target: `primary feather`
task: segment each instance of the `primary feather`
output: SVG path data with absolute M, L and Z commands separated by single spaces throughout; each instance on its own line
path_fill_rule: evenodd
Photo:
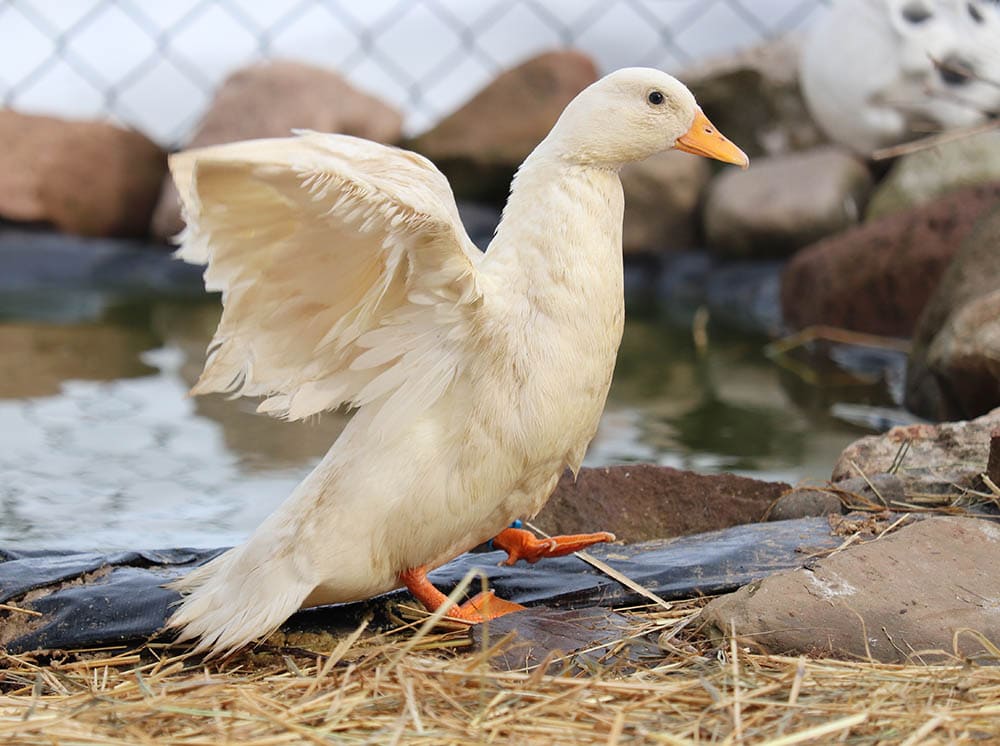
M 597 427 L 610 382 L 623 322 L 621 238 L 623 199 L 617 170 L 622 164 L 682 143 L 686 149 L 742 163 L 746 157 L 712 130 L 685 87 L 662 72 L 634 68 L 610 75 L 579 95 L 518 172 L 501 224 L 485 256 L 478 252 L 463 230 L 447 180 L 429 161 L 415 154 L 350 137 L 305 132 L 294 138 L 236 143 L 178 154 L 170 161 L 188 225 L 179 254 L 188 261 L 206 263 L 206 287 L 222 292 L 224 310 L 195 393 L 222 392 L 261 397 L 260 410 L 294 420 L 345 405 L 358 410 L 323 461 L 244 544 L 229 551 L 174 584 L 185 596 L 169 624 L 213 654 L 237 648 L 274 629 L 300 606 L 362 599 L 399 586 L 401 571 L 440 564 L 498 533 L 513 519 L 537 513 L 566 467 L 576 470 Z
M 455 352 L 438 340 L 464 336 L 468 316 L 456 308 L 473 305 L 479 296 L 473 266 L 481 257 L 462 229 L 453 197 L 442 174 L 421 156 L 352 137 L 304 133 L 293 139 L 262 140 L 187 152 L 174 156 L 171 165 L 180 189 L 187 227 L 179 256 L 194 263 L 207 263 L 206 288 L 223 292 L 224 311 L 203 373 L 192 393 L 226 392 L 264 397 L 259 410 L 297 420 L 344 404 L 360 406 L 397 397 L 430 405 L 456 370 Z

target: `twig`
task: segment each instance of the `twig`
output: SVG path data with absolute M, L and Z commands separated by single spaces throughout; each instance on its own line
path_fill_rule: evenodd
M 39 617 L 43 616 L 43 613 L 35 610 L 28 609 L 5 603 L 0 603 L 0 610 L 26 614 L 27 615 Z
M 871 160 L 879 161 L 926 150 L 951 142 L 970 137 L 1000 128 L 1000 120 L 992 120 L 985 123 L 971 127 L 951 130 L 906 143 L 877 150 L 871 154 Z
M 675 607 L 658 595 L 649 590 L 601 560 L 584 551 L 577 551 L 574 555 L 636 593 L 648 599 L 666 610 L 671 610 Z M 529 522 L 524 522 L 527 527 L 545 538 L 551 538 L 548 534 Z

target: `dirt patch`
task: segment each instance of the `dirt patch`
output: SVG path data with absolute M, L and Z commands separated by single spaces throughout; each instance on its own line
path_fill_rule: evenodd
M 113 568 L 109 565 L 62 582 L 30 591 L 0 607 L 0 647 L 5 646 L 11 641 L 35 631 L 47 623 L 46 619 L 33 609 L 32 602 L 66 588 L 93 583 L 110 574 Z

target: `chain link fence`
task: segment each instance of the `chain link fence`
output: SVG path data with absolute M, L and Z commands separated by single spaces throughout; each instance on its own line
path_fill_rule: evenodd
M 74 117 L 107 117 L 141 131 L 166 145 L 182 144 L 206 108 L 217 85 L 234 69 L 266 58 L 291 58 L 338 70 L 353 82 L 405 111 L 408 132 L 420 131 L 463 102 L 497 72 L 533 54 L 553 48 L 574 47 L 590 54 L 603 70 L 629 65 L 649 65 L 676 72 L 696 61 L 800 30 L 821 13 L 826 0 L 293 0 L 0 0 L 0 102 L 8 108 Z

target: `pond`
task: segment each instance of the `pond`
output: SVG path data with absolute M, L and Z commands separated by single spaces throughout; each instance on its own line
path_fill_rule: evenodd
M 186 393 L 200 372 L 206 346 L 219 316 L 218 302 L 145 299 L 106 304 L 62 293 L 21 313 L 0 301 L 0 546 L 27 548 L 132 548 L 229 545 L 245 537 L 289 492 L 326 451 L 346 419 L 334 413 L 310 422 L 287 423 L 254 413 L 254 401 L 215 396 L 191 398 Z M 840 450 L 863 431 L 830 417 L 828 394 L 797 383 L 763 355 L 764 339 L 716 335 L 698 353 L 689 328 L 673 326 L 648 313 L 630 315 L 606 412 L 585 463 L 592 466 L 641 461 L 711 472 L 728 471 L 791 482 L 826 479 Z

